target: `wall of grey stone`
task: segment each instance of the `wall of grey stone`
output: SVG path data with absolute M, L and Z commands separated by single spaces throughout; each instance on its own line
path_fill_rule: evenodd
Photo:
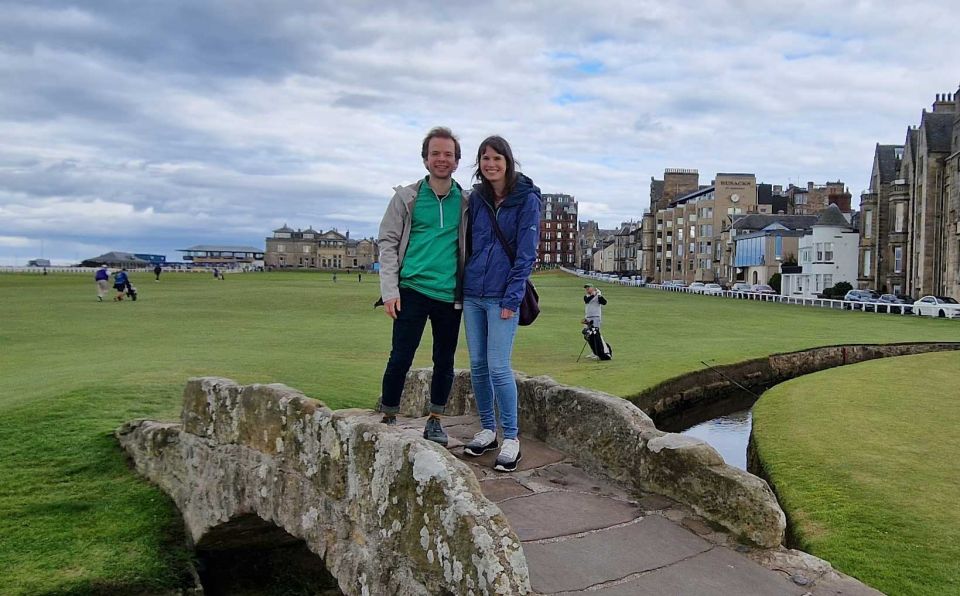
M 602 473 L 629 487 L 668 496 L 689 506 L 700 515 L 726 528 L 734 534 L 761 546 L 772 547 L 781 543 L 784 537 L 785 517 L 767 483 L 753 475 L 725 464 L 722 458 L 711 446 L 700 440 L 658 430 L 647 415 L 629 401 L 596 391 L 560 385 L 548 377 L 529 377 L 517 373 L 519 397 L 519 420 L 522 433 L 530 433 L 548 444 L 568 453 L 586 468 Z M 415 370 L 408 376 L 403 406 L 408 415 L 423 415 L 429 406 L 430 370 Z M 457 371 L 447 414 L 458 415 L 473 411 L 469 372 Z
M 675 377 L 627 398 L 655 420 L 682 410 L 717 402 L 733 395 L 744 393 L 737 383 L 757 393 L 779 383 L 806 374 L 834 367 L 880 358 L 960 349 L 960 342 L 925 342 L 921 343 L 876 344 L 855 344 L 819 347 L 795 352 L 778 354 L 728 365 L 715 366 L 713 370 L 707 368 Z
M 181 424 L 136 421 L 123 425 L 115 434 L 139 471 L 170 495 L 181 512 L 190 538 L 200 546 L 213 533 L 222 544 L 231 522 L 253 515 L 306 542 L 307 546 L 321 557 L 346 594 L 521 594 L 529 591 L 528 572 L 519 541 L 499 509 L 484 497 L 472 472 L 441 447 L 371 420 L 368 411 L 350 410 L 335 411 L 283 385 L 239 385 L 223 378 L 198 378 L 187 382 Z M 242 538 L 249 547 L 250 536 Z

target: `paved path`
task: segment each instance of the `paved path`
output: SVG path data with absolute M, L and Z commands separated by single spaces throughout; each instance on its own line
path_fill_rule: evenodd
M 463 455 L 463 445 L 480 429 L 476 416 L 444 417 L 444 425 L 450 436 L 449 450 L 471 466 L 486 497 L 498 504 L 523 544 L 533 591 L 538 594 L 594 594 L 598 596 L 674 595 L 763 596 L 777 595 L 848 596 L 881 594 L 848 577 L 835 574 L 826 566 L 808 565 L 798 570 L 796 563 L 800 556 L 784 549 L 763 551 L 740 545 L 722 530 L 715 529 L 682 505 L 663 496 L 629 494 L 609 480 L 587 473 L 576 465 L 571 457 L 533 438 L 521 435 L 522 459 L 516 472 L 509 474 L 492 471 L 495 451 L 478 458 Z M 400 419 L 399 426 L 409 432 L 421 433 L 425 419 Z

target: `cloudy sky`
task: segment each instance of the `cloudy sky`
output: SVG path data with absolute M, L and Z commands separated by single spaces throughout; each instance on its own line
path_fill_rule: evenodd
M 580 201 L 582 219 L 595 219 L 607 227 L 640 216 L 649 203 L 649 181 L 669 167 L 697 168 L 705 184 L 719 171 L 754 172 L 762 183 L 782 184 L 843 179 L 856 198 L 867 183 L 875 143 L 899 143 L 937 93 L 955 92 L 960 81 L 960 13 L 949 2 L 907 1 L 793 2 L 685 0 L 658 3 L 641 0 L 436 2 L 256 1 L 61 2 L 0 0 L 0 266 L 42 256 L 66 264 L 113 250 L 158 253 L 179 261 L 178 249 L 197 244 L 264 245 L 264 237 L 279 226 L 349 229 L 352 237 L 374 235 L 392 186 L 424 175 L 418 147 L 425 131 L 438 123 L 453 127 L 465 148 L 457 179 L 469 183 L 477 145 L 487 134 L 501 134 L 511 142 L 524 170 L 546 192 L 570 192 Z

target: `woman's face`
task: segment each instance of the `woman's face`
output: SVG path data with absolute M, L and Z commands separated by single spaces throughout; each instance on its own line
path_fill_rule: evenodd
M 507 167 L 507 163 L 506 158 L 491 147 L 487 146 L 481 155 L 480 162 L 480 170 L 485 179 L 492 184 L 504 181 Z

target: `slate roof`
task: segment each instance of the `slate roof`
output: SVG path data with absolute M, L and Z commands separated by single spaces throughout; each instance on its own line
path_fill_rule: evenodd
M 295 231 L 291 228 L 290 228 L 285 224 L 280 228 L 272 231 L 275 233 L 291 233 Z
M 919 135 L 919 131 L 912 127 L 908 127 L 908 129 L 905 141 L 905 155 L 907 150 L 909 153 L 910 164 L 915 163 L 916 159 L 917 143 Z
M 951 149 L 951 137 L 953 122 L 955 114 L 951 112 L 924 112 L 921 122 L 921 127 L 925 132 L 925 138 L 928 151 L 933 151 L 950 153 Z
M 832 204 L 819 212 L 815 225 L 820 226 L 825 226 L 849 228 L 851 226 L 844 217 L 837 205 Z
M 896 156 L 898 150 L 902 151 L 904 147 L 901 145 L 883 145 L 877 144 L 876 149 L 876 156 L 880 177 L 880 183 L 885 184 L 891 182 L 899 177 L 900 161 Z
M 813 215 L 762 214 L 746 214 L 734 220 L 731 227 L 738 230 L 761 230 L 772 224 L 777 223 L 790 230 L 801 230 L 808 229 L 817 222 L 817 216 Z
M 93 262 L 109 264 L 118 264 L 147 265 L 151 263 L 146 260 L 138 258 L 132 253 L 117 251 L 112 251 L 90 259 L 85 259 L 84 262 Z

